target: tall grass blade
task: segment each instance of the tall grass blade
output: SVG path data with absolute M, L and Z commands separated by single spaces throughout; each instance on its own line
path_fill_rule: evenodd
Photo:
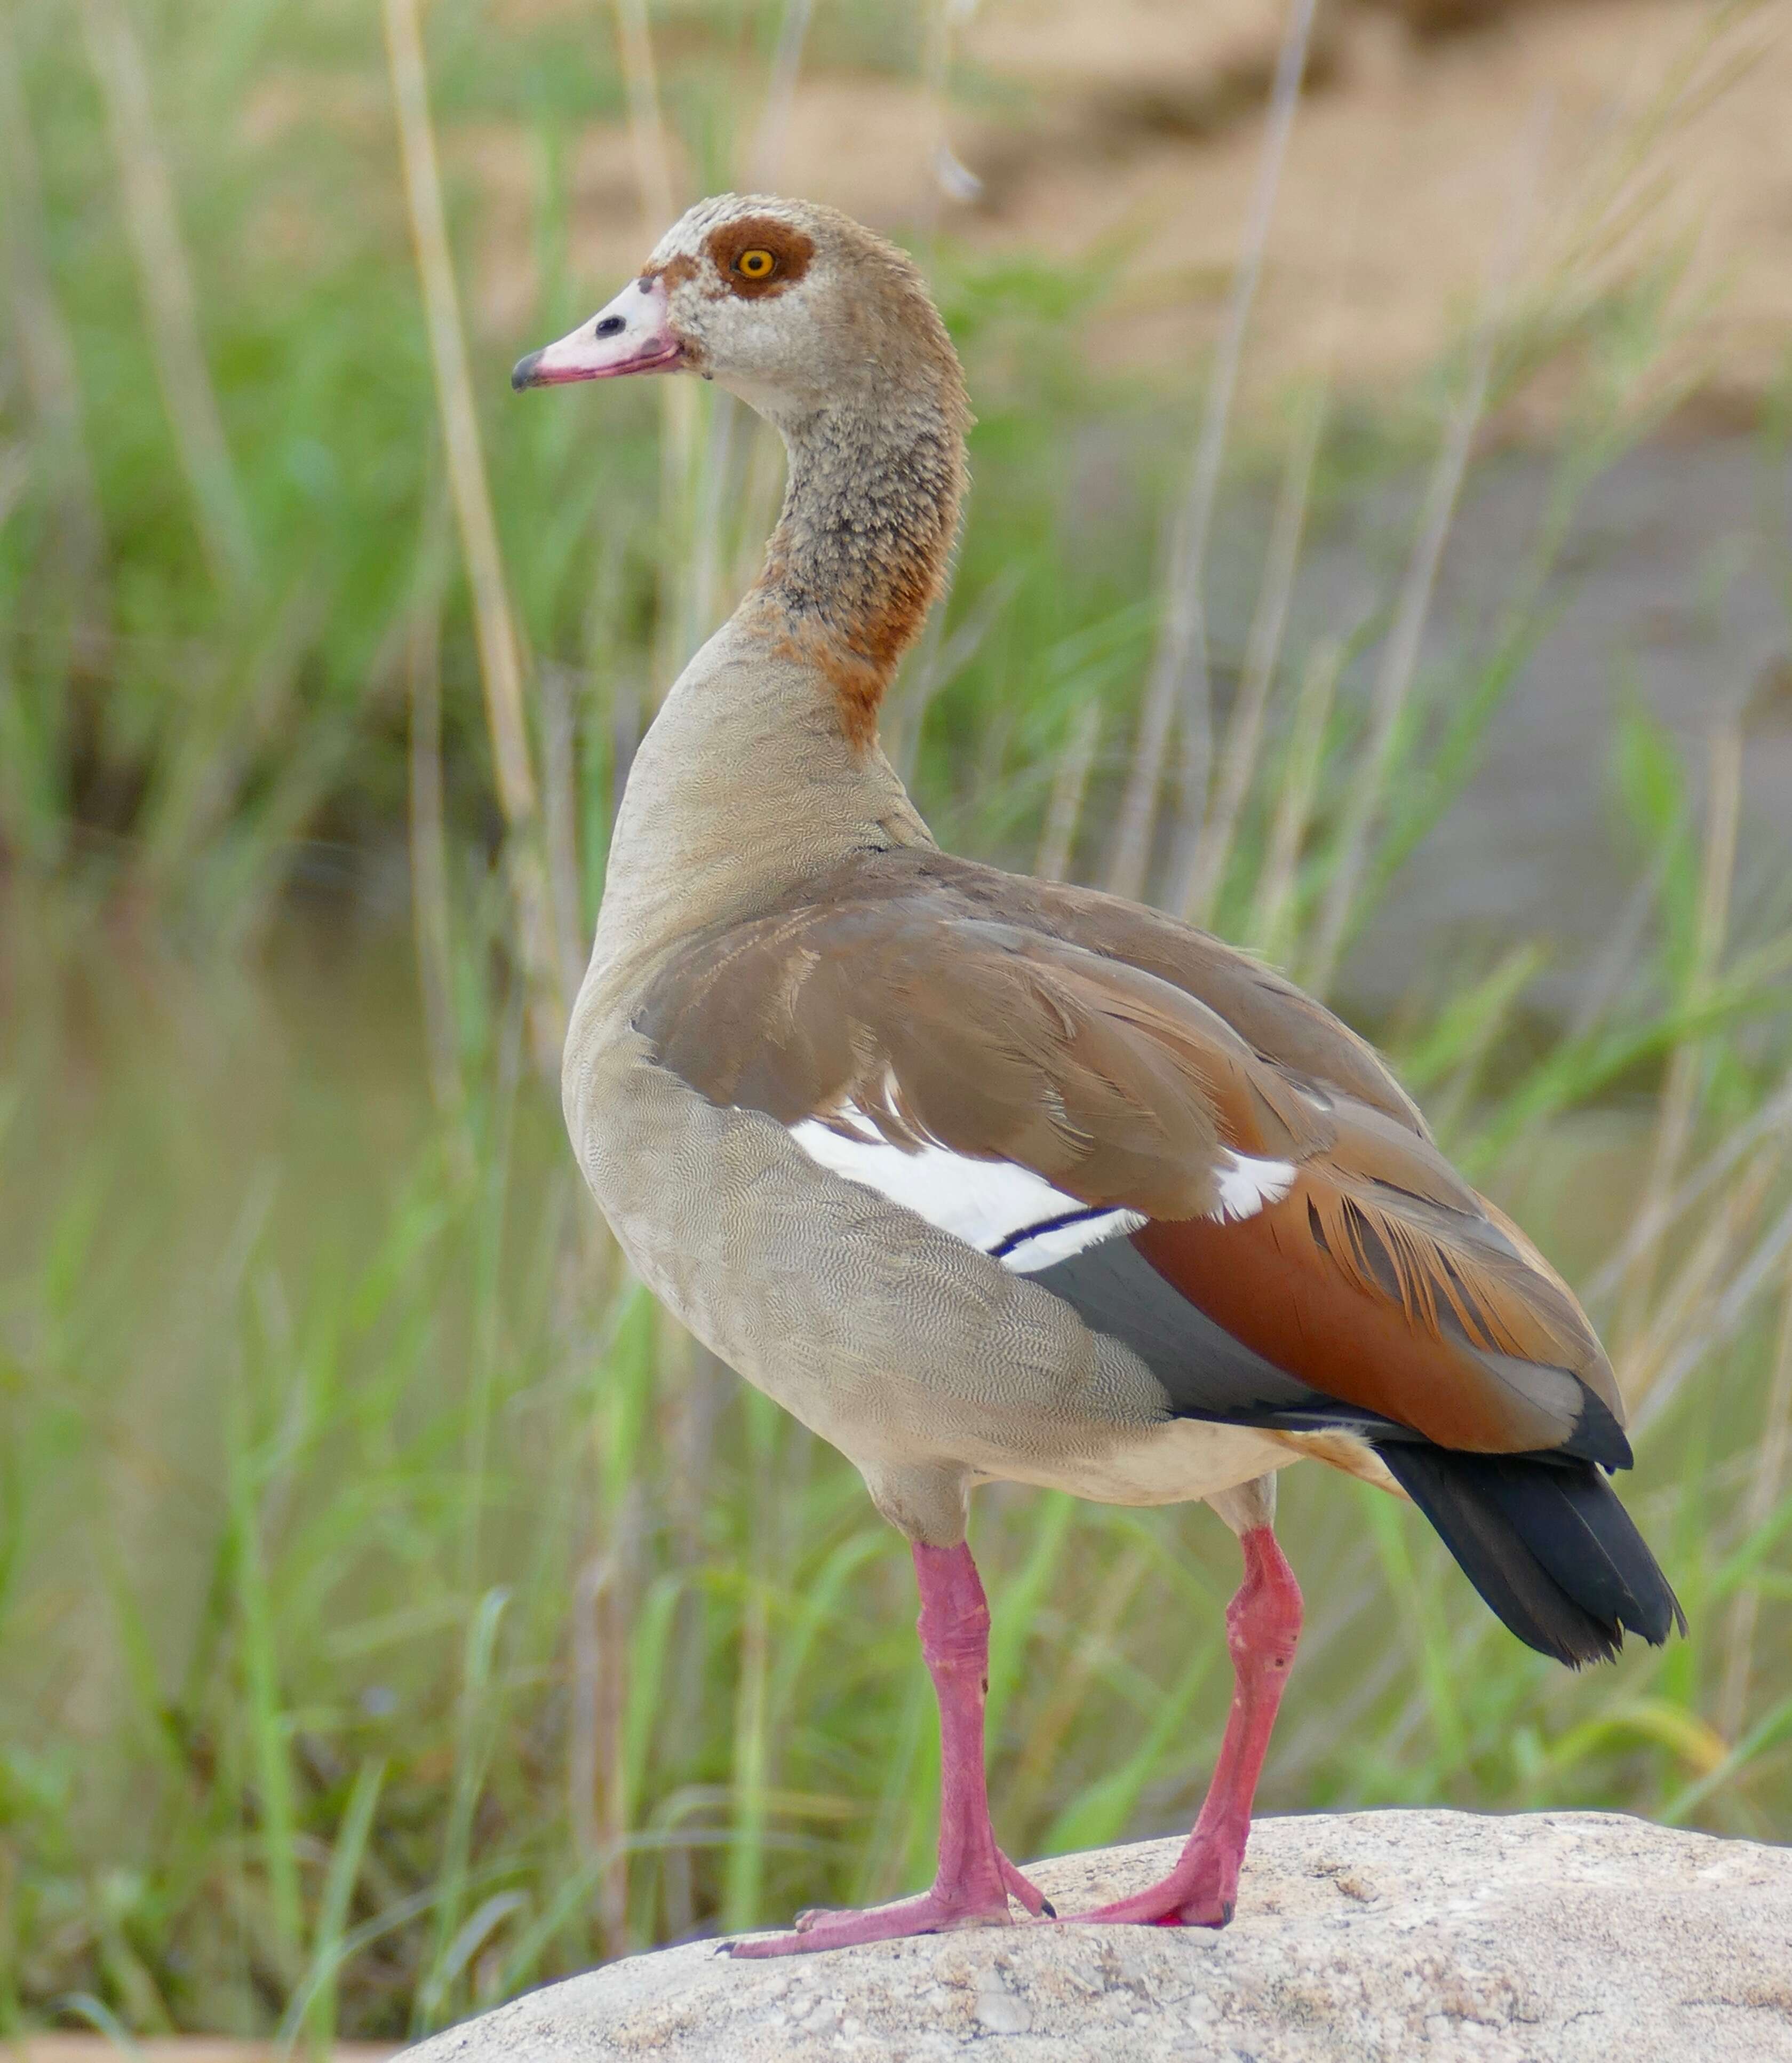
M 492 505 L 446 220 L 416 0 L 383 0 L 388 65 L 412 239 L 420 282 L 448 479 L 472 605 L 498 795 L 506 822 L 518 944 L 529 996 L 535 1057 L 545 1072 L 556 1069 L 570 1000 L 556 955 L 550 887 L 541 848 L 538 794 L 524 700 L 522 658 Z
M 1073 715 L 1069 734 L 1060 751 L 1034 870 L 1039 879 L 1060 882 L 1069 876 L 1089 779 L 1097 754 L 1103 713 L 1100 701 L 1091 698 L 1077 709 Z
M 564 666 L 549 663 L 539 669 L 542 781 L 545 801 L 544 829 L 561 995 L 569 999 L 577 995 L 588 956 L 585 916 L 581 907 L 581 873 L 578 847 L 577 703 L 584 686 L 582 677 Z
M 1167 557 L 1163 619 L 1143 704 L 1131 766 L 1116 820 L 1105 884 L 1111 892 L 1135 898 L 1143 891 L 1171 735 L 1179 713 L 1187 734 L 1183 808 L 1187 822 L 1198 826 L 1206 806 L 1210 711 L 1204 585 L 1208 543 L 1244 342 L 1259 284 L 1286 152 L 1297 111 L 1316 0 L 1290 0 L 1243 242 L 1208 380 L 1189 486 L 1177 516 Z
M 1681 1183 L 1672 1196 L 1660 1200 L 1637 1217 L 1618 1249 L 1589 1280 L 1585 1289 L 1588 1301 L 1597 1305 L 1611 1297 L 1645 1241 L 1657 1240 L 1666 1229 L 1730 1178 L 1734 1170 L 1766 1142 L 1783 1134 L 1786 1144 L 1792 1144 L 1792 1079 L 1789 1080 L 1730 1135 L 1714 1148 L 1704 1161 Z
M 656 235 L 669 225 L 677 211 L 669 139 L 661 110 L 661 101 L 645 0 L 613 0 L 621 66 L 627 99 L 630 135 L 637 181 L 646 223 Z
M 697 570 L 702 559 L 693 514 L 697 453 L 697 398 L 687 381 L 670 380 L 661 382 L 661 492 L 663 545 L 656 569 L 659 589 L 655 698 L 676 676 L 700 641 L 697 626 Z M 645 0 L 613 0 L 618 58 L 626 97 L 631 148 L 645 234 L 653 241 L 664 233 L 679 212 L 669 131 L 666 123 Z
M 448 842 L 444 815 L 441 730 L 440 601 L 433 597 L 417 603 L 406 638 L 405 665 L 408 709 L 408 790 L 412 924 L 430 1083 L 436 1108 L 446 1115 L 461 1108 L 463 1093 L 453 998 L 454 980 Z
M 1737 851 L 1742 788 L 1742 732 L 1739 717 L 1714 726 L 1709 742 L 1706 834 L 1691 963 L 1686 974 L 1685 999 L 1694 1008 L 1706 999 L 1724 951 Z M 1671 1056 L 1662 1090 L 1650 1160 L 1638 1206 L 1640 1217 L 1649 1221 L 1677 1181 L 1691 1132 L 1705 1056 L 1704 1042 L 1689 1040 L 1677 1044 Z M 1652 1289 L 1658 1258 L 1658 1241 L 1645 1237 L 1629 1264 L 1621 1289 L 1614 1329 L 1621 1349 L 1639 1333 Z
M 1185 920 L 1210 924 L 1223 883 L 1242 810 L 1258 771 L 1267 708 L 1281 650 L 1324 416 L 1324 388 L 1312 391 L 1300 410 L 1284 473 L 1236 702 L 1227 730 L 1217 787 L 1183 882 L 1172 886 L 1171 904 Z
M 91 66 L 100 90 L 117 170 L 120 204 L 131 243 L 158 378 L 192 501 L 200 537 L 215 578 L 227 589 L 243 585 L 256 577 L 257 554 L 248 513 L 231 456 L 202 339 L 195 285 L 171 179 L 158 131 L 147 62 L 123 0 L 80 0 L 81 20 Z
M 242 1646 L 247 1727 L 259 1796 L 261 1849 L 275 1945 L 293 1976 L 300 1967 L 303 1931 L 296 1848 L 297 1818 L 287 1720 L 279 1682 L 278 1621 L 269 1586 L 262 1530 L 260 1469 L 241 1396 L 232 1401 L 229 1472 L 233 1590 Z
M 1303 978 L 1321 995 L 1330 987 L 1340 955 L 1358 913 L 1359 892 L 1369 863 L 1372 830 L 1384 803 L 1441 561 L 1488 394 L 1499 331 L 1533 204 L 1541 138 L 1527 135 L 1521 146 L 1506 235 L 1493 263 L 1462 384 L 1448 416 L 1427 485 L 1395 613 L 1371 694 L 1363 765 L 1349 785 L 1330 876 Z
M 325 1876 L 315 1926 L 310 1967 L 299 1996 L 304 2001 L 283 2033 L 287 2040 L 302 2026 L 314 2054 L 327 2055 L 338 2029 L 337 1980 L 353 1898 L 365 1859 L 387 1767 L 383 1759 L 368 1759 L 358 1770 Z
M 1747 1317 L 1754 1302 L 1792 1250 L 1792 1206 L 1789 1206 L 1764 1232 L 1751 1249 L 1723 1272 L 1726 1280 L 1722 1295 L 1714 1299 L 1695 1325 L 1689 1325 L 1677 1351 L 1657 1367 L 1632 1419 L 1633 1439 L 1641 1440 L 1662 1417 L 1699 1365 L 1730 1341 Z
M 776 44 L 769 70 L 763 110 L 746 159 L 749 191 L 777 192 L 804 48 L 814 11 L 814 0 L 784 0 Z
M 1782 1296 L 1778 1341 L 1754 1462 L 1742 1514 L 1745 1537 L 1760 1534 L 1792 1483 L 1787 1466 L 1792 1460 L 1792 1270 L 1787 1271 Z M 1729 1741 L 1739 1737 L 1746 1716 L 1756 1659 L 1754 1651 L 1762 1594 L 1758 1579 L 1746 1582 L 1733 1598 L 1724 1635 L 1725 1659 L 1716 1715 L 1718 1731 Z
M 1277 788 L 1276 807 L 1247 935 L 1257 948 L 1272 960 L 1285 958 L 1294 939 L 1299 866 L 1312 821 L 1337 686 L 1348 649 L 1345 640 L 1329 637 L 1316 644 L 1305 662 Z
M 490 1755 L 492 1737 L 495 1653 L 500 1625 L 510 1599 L 508 1590 L 493 1588 L 481 1599 L 468 1626 L 456 1730 L 454 1766 L 437 1873 L 431 1953 L 418 1985 L 412 2017 L 413 2036 L 426 2032 L 447 2010 L 452 1989 L 464 1964 L 464 1907 L 473 1883 L 470 1866 L 474 1819 Z
M 94 670 L 103 663 L 106 610 L 103 579 L 104 521 L 90 452 L 81 380 L 74 339 L 50 271 L 42 176 L 19 73 L 12 9 L 0 12 L 0 279 L 5 279 L 22 380 L 36 426 L 32 444 L 55 509 L 57 535 L 52 577 L 66 585 L 74 617 L 73 660 Z M 14 839 L 40 857 L 50 857 L 54 835 L 46 823 L 38 822 L 30 841 Z

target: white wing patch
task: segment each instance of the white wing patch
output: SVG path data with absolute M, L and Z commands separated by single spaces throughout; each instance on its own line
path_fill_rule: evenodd
M 1111 1237 L 1129 1235 L 1148 1222 L 1146 1214 L 1125 1208 L 1091 1206 L 1058 1189 L 1036 1172 L 1017 1163 L 971 1157 L 931 1142 L 910 1152 L 888 1142 L 858 1106 L 848 1104 L 839 1114 L 850 1133 L 811 1117 L 790 1128 L 792 1137 L 813 1160 L 837 1175 L 870 1188 L 934 1225 L 986 1253 L 1015 1273 L 1035 1273 Z M 1217 1173 L 1220 1200 L 1209 1216 L 1221 1222 L 1244 1221 L 1286 1196 L 1298 1172 L 1292 1162 L 1250 1156 L 1223 1148 Z
M 1227 1149 L 1218 1172 L 1220 1196 L 1219 1208 L 1207 1215 L 1222 1221 L 1234 1221 L 1252 1216 L 1268 1204 L 1282 1201 L 1292 1185 L 1296 1172 L 1294 1163 L 1245 1156 Z
M 970 1158 L 931 1143 L 910 1152 L 875 1136 L 848 1136 L 812 1117 L 790 1128 L 792 1136 L 814 1160 L 838 1175 L 871 1188 L 942 1230 L 990 1254 L 1012 1273 L 1032 1273 L 1109 1237 L 1130 1233 L 1147 1222 L 1143 1214 L 1123 1209 L 1092 1208 L 1058 1190 L 1038 1174 L 1015 1163 Z

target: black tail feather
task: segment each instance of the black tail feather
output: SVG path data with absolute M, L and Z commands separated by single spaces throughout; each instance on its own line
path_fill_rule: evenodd
M 1626 1629 L 1659 1646 L 1675 1626 L 1685 1633 L 1685 1615 L 1654 1558 L 1604 1475 L 1587 1460 L 1472 1454 L 1391 1440 L 1378 1449 L 1383 1462 L 1433 1526 L 1487 1604 L 1520 1639 L 1572 1667 L 1616 1655 Z

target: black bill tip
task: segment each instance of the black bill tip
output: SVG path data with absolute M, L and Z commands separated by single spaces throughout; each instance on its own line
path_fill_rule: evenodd
M 521 392 L 535 384 L 536 369 L 543 354 L 540 349 L 520 359 L 513 368 L 509 378 L 513 391 Z

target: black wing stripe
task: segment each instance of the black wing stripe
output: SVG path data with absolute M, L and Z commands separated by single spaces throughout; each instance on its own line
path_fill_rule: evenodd
M 1019 1228 L 1003 1237 L 997 1244 L 985 1249 L 991 1258 L 1002 1261 L 1019 1247 L 1041 1236 L 1076 1225 L 1116 1215 L 1115 1206 L 1103 1204 L 1067 1211 Z

